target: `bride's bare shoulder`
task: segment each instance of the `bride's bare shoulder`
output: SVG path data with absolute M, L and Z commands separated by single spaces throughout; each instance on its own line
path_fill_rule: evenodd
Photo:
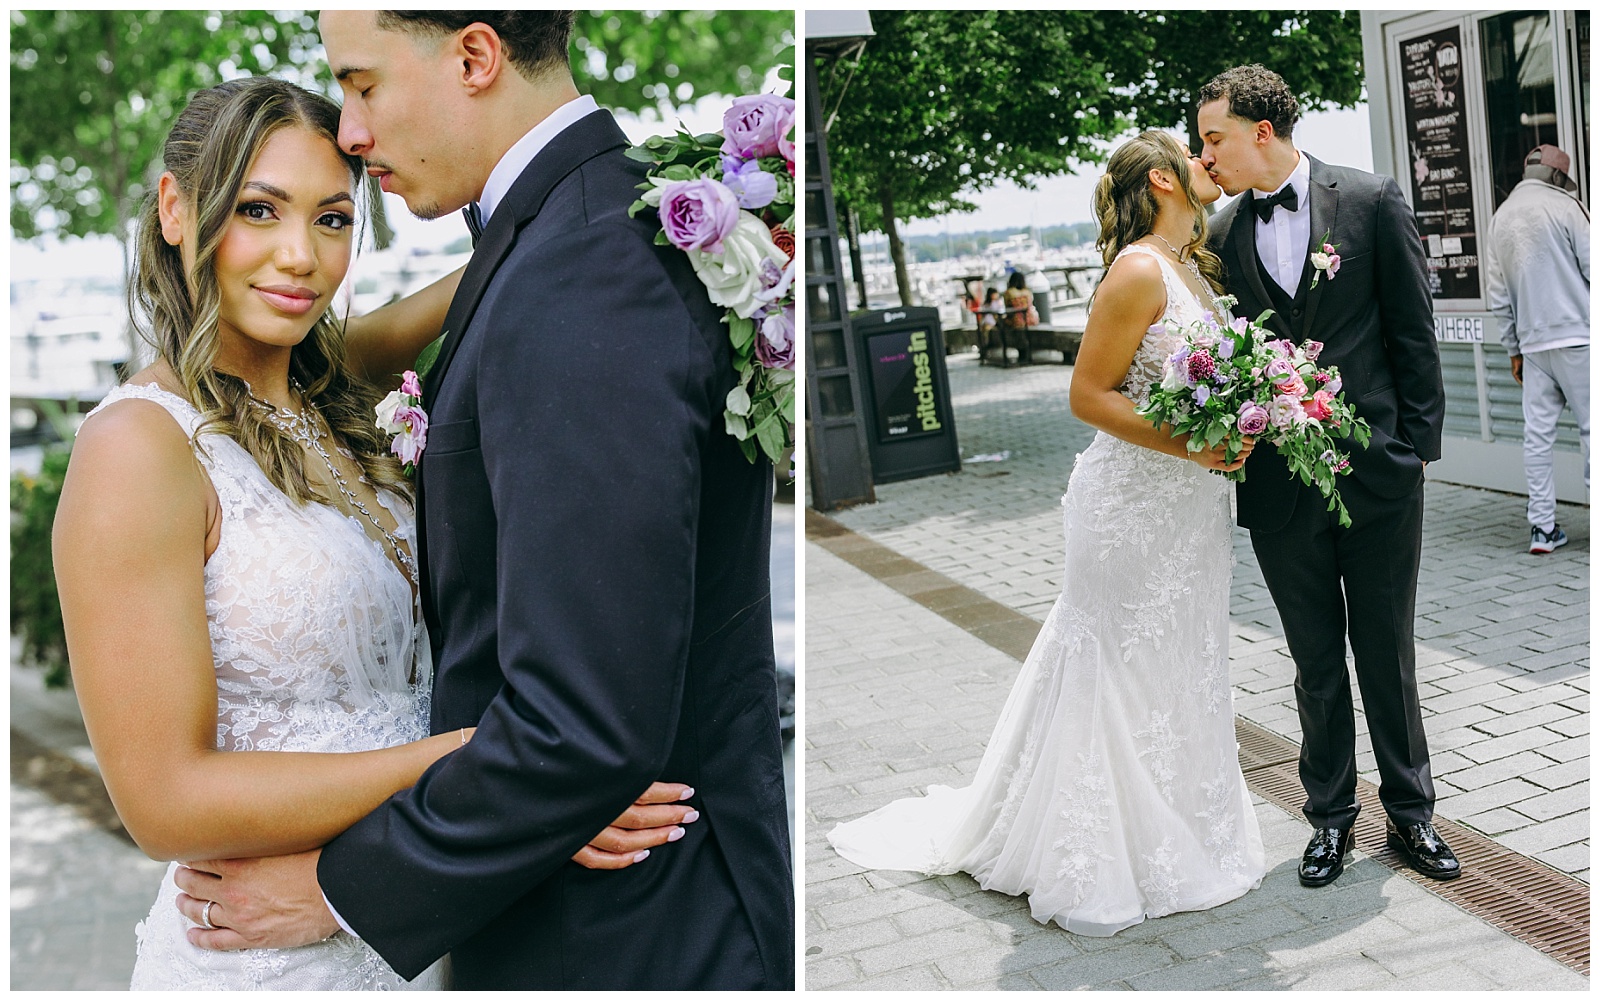
M 146 504 L 169 504 L 182 495 L 204 496 L 204 477 L 193 452 L 187 431 L 167 408 L 154 400 L 130 395 L 107 404 L 82 423 L 75 437 L 63 499 L 64 506 L 74 498 L 95 508 L 111 507 L 132 510 Z
M 1159 309 L 1166 301 L 1166 289 L 1161 263 L 1150 254 L 1134 252 L 1121 255 L 1110 266 L 1095 293 L 1095 302 L 1115 302 L 1125 304 L 1136 309 L 1149 306 Z

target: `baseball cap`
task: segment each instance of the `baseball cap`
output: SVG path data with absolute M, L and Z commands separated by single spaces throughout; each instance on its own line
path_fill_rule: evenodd
M 1541 164 L 1568 175 L 1572 172 L 1570 157 L 1558 147 L 1548 144 L 1542 144 L 1529 152 L 1525 159 L 1525 165 L 1534 165 Z

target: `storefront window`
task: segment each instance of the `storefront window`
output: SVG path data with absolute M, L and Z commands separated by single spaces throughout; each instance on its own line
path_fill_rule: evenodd
M 1494 205 L 1496 209 L 1522 177 L 1524 157 L 1540 144 L 1558 145 L 1555 80 L 1555 52 L 1549 12 L 1510 12 L 1481 20 L 1481 33 L 1485 96 L 1493 183 Z
M 1583 10 L 1576 12 L 1575 26 L 1579 88 L 1578 103 L 1580 115 L 1582 150 L 1576 152 L 1580 158 L 1590 147 L 1590 115 L 1591 83 L 1590 50 L 1590 11 Z M 1589 193 L 1586 186 L 1578 192 L 1585 203 L 1589 202 Z

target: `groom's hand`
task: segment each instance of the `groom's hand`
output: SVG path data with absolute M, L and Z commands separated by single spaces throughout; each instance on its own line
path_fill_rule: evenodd
M 322 941 L 340 930 L 321 892 L 316 873 L 319 849 L 294 855 L 185 863 L 176 872 L 175 881 L 182 892 L 176 899 L 177 908 L 198 927 L 187 930 L 188 942 L 203 949 L 226 951 L 250 948 L 289 948 Z M 214 929 L 204 927 L 206 917 Z M 206 902 L 214 902 L 207 914 Z
M 623 869 L 643 860 L 650 854 L 649 849 L 681 838 L 685 833 L 681 825 L 694 822 L 699 816 L 698 812 L 682 802 L 695 795 L 692 788 L 681 784 L 656 782 L 619 817 L 573 856 L 573 861 L 592 869 Z

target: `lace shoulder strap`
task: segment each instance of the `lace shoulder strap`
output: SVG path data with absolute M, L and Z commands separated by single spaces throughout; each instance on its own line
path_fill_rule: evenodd
M 189 402 L 176 395 L 153 385 L 125 384 L 111 390 L 85 417 L 86 421 L 114 403 L 127 399 L 140 399 L 155 403 L 163 407 L 184 431 L 186 436 L 193 442 L 196 431 L 201 422 L 201 415 Z

